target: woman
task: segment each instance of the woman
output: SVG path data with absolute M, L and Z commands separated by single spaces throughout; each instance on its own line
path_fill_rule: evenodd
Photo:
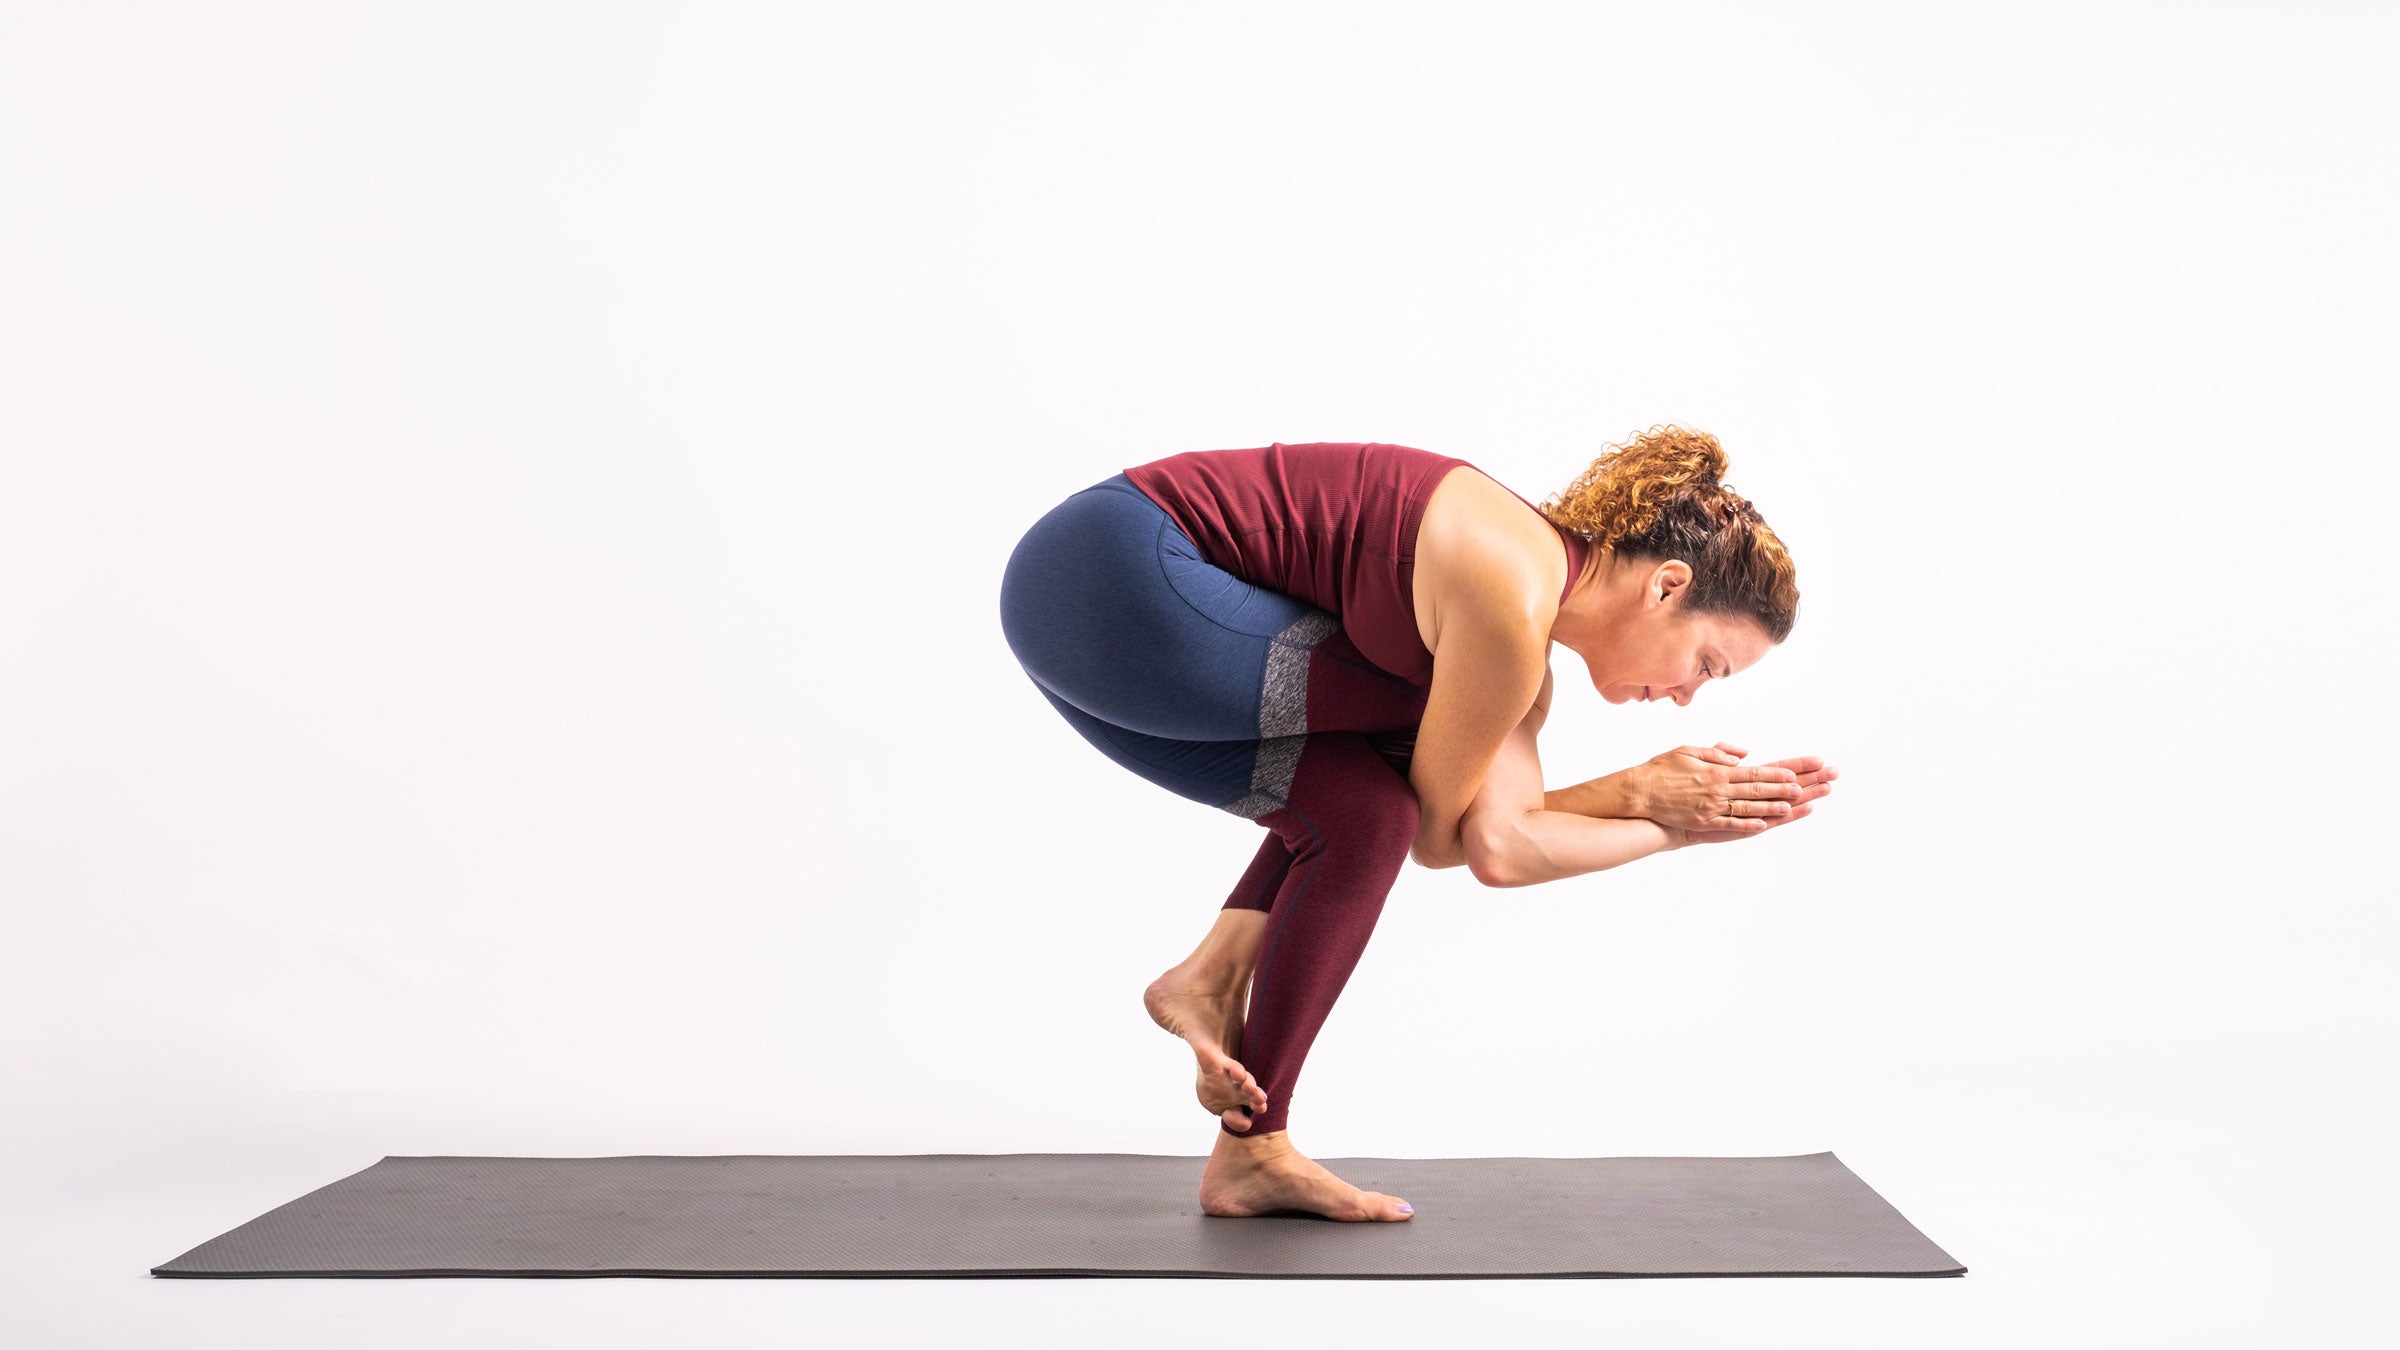
M 1551 704 L 1550 644 L 1576 651 L 1606 701 L 1691 699 L 1706 681 L 1746 671 L 1789 634 L 1799 599 L 1790 557 L 1753 508 L 1721 483 L 1726 455 L 1708 433 L 1663 426 L 1606 451 L 1549 506 L 1538 508 L 1461 459 L 1391 444 L 1311 443 L 1185 453 L 1137 466 L 1074 494 L 1042 517 L 1014 548 L 1001 584 L 1001 619 L 1010 647 L 1048 702 L 1101 753 L 1168 791 L 1258 822 L 1270 832 L 1199 948 L 1145 990 L 1149 1014 L 1196 1051 L 1199 1099 L 1221 1122 L 1200 1189 L 1205 1213 L 1238 1217 L 1294 1208 L 1345 1220 L 1405 1220 L 1405 1201 L 1348 1185 L 1289 1145 L 1287 1115 L 1304 1056 L 1364 949 L 1401 862 L 1468 869 L 1486 886 L 1520 886 L 1604 869 L 1688 844 L 1737 840 L 1807 816 L 1836 774 L 1814 756 L 1742 767 L 1740 747 L 1679 748 L 1630 770 L 1545 793 L 1534 740 Z

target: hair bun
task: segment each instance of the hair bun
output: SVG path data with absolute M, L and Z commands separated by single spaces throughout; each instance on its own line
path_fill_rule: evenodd
M 1624 557 L 1640 561 L 1680 559 L 1692 568 L 1693 582 L 1684 607 L 1690 612 L 1744 615 L 1760 623 L 1771 642 L 1781 643 L 1792 629 L 1799 597 L 1791 556 L 1751 502 L 1723 481 L 1729 459 L 1715 436 L 1695 428 L 1666 424 L 1650 427 L 1627 443 L 1609 445 L 1564 489 L 1539 508 L 1551 522 Z

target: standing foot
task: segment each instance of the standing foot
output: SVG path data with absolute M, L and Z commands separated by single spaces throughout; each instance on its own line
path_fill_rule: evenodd
M 1405 1200 L 1379 1192 L 1365 1191 L 1342 1180 L 1292 1147 L 1285 1130 L 1254 1137 L 1233 1137 L 1220 1132 L 1201 1181 L 1200 1200 L 1205 1214 L 1223 1217 L 1252 1217 L 1281 1210 L 1310 1212 L 1341 1221 L 1405 1221 L 1414 1213 Z

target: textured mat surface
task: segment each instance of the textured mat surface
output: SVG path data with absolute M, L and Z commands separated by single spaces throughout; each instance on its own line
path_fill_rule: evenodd
M 1957 1276 L 1965 1270 L 1830 1153 L 1751 1158 L 1320 1159 L 1351 1184 L 1409 1199 L 1416 1215 L 1404 1223 L 1345 1223 L 1293 1212 L 1243 1219 L 1205 1216 L 1196 1199 L 1204 1158 L 1145 1154 L 1012 1154 L 635 1156 L 586 1158 L 395 1156 L 305 1195 L 151 1270 L 167 1277 L 632 1276 L 688 1277 L 1099 1276 L 1254 1278 L 1468 1278 L 1584 1276 Z

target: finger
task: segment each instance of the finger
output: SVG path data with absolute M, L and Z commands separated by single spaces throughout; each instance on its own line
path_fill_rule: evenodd
M 1797 785 L 1802 777 L 1791 770 L 1762 765 L 1758 766 L 1747 766 L 1731 777 L 1730 783 L 1741 784 Z
M 1736 763 L 1735 759 L 1716 747 L 1700 747 L 1688 745 L 1678 748 L 1680 753 L 1712 763 L 1727 765 Z
M 1811 806 L 1803 804 L 1793 806 L 1789 813 L 1780 816 L 1764 819 L 1762 823 L 1765 828 L 1777 828 L 1786 826 L 1811 814 L 1813 810 Z
M 1783 767 L 1792 770 L 1796 780 L 1804 786 L 1835 777 L 1833 770 L 1821 758 L 1813 756 L 1800 756 L 1772 762 L 1769 767 Z
M 1728 814 L 1738 817 L 1750 818 L 1767 817 L 1781 817 L 1789 810 L 1790 804 L 1782 799 L 1736 798 L 1728 802 Z
M 1723 750 L 1737 757 L 1746 756 L 1748 751 L 1744 748 L 1729 742 L 1720 741 L 1716 744 L 1716 748 Z
M 1758 834 L 1785 824 L 1802 813 L 1797 808 L 1792 815 L 1765 817 L 1750 816 L 1721 818 L 1718 828 L 1743 834 Z

